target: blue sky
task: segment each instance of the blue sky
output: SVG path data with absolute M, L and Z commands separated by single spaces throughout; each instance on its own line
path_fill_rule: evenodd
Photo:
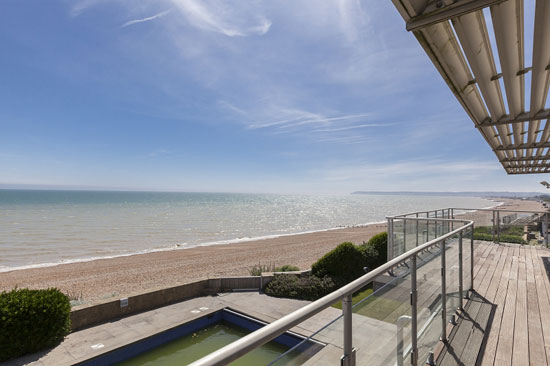
M 357 190 L 480 190 L 541 191 L 539 181 L 546 179 L 544 175 L 508 176 L 418 44 L 389 0 L 338 1 L 334 0 L 256 1 L 167 0 L 74 0 L 68 1 L 4 0 L 0 14 L 0 42 L 2 46 L 0 94 L 0 185 L 42 185 L 130 189 L 302 193 L 345 193 Z

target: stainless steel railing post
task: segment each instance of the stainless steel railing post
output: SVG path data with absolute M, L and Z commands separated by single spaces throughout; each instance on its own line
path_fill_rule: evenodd
M 404 366 L 404 345 L 403 328 L 410 322 L 412 318 L 407 315 L 403 315 L 398 318 L 396 322 L 397 330 L 397 337 L 396 358 L 396 362 L 397 366 Z M 412 364 L 412 358 L 411 361 Z
M 343 322 L 344 324 L 344 346 L 343 348 L 344 354 L 341 358 L 341 366 L 355 366 L 355 350 L 353 349 L 352 332 L 352 295 L 348 295 L 342 299 Z
M 403 250 L 401 254 L 406 252 L 407 251 L 406 242 L 406 235 L 407 221 L 404 217 L 403 220 Z
M 461 230 L 459 233 L 459 306 L 459 310 L 463 311 L 463 297 L 464 299 L 463 292 L 463 233 Z
M 497 242 L 500 243 L 500 213 L 497 209 L 496 213 L 497 217 L 496 216 L 497 224 Z
M 544 232 L 546 247 L 550 246 L 549 245 L 549 239 L 548 235 L 549 229 L 548 225 L 549 223 L 548 217 L 548 213 L 545 214 L 546 223 L 545 234 Z
M 493 235 L 493 243 L 496 243 L 495 238 L 495 218 L 496 220 L 495 210 L 493 210 L 493 227 L 492 231 Z
M 474 228 L 474 224 L 472 224 L 471 228 L 471 232 L 470 253 L 470 291 L 474 291 L 474 232 L 475 232 Z
M 446 257 L 445 253 L 446 251 L 445 244 L 445 240 L 440 241 L 441 253 L 441 294 L 442 310 L 441 308 L 442 325 L 441 342 L 447 342 L 446 333 L 447 322 L 446 319 Z
M 417 364 L 418 356 L 417 335 L 418 337 L 417 324 L 417 259 L 416 261 L 417 255 L 414 255 L 411 259 L 411 291 L 410 295 L 411 307 L 411 365 L 416 366 Z
M 394 248 L 393 250 L 394 243 L 393 232 L 393 218 L 388 218 L 388 224 L 387 222 L 388 228 L 387 227 L 388 233 L 388 246 L 387 257 L 387 261 L 390 261 L 393 257 Z
M 416 220 L 416 246 L 418 246 L 419 242 L 419 220 Z M 419 213 L 416 213 L 416 218 L 418 218 L 419 217 Z

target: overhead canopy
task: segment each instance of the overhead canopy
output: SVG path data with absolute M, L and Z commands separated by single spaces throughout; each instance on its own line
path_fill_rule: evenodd
M 392 0 L 405 21 L 407 30 L 412 31 L 450 88 L 496 155 L 508 174 L 550 173 L 550 109 L 545 109 L 550 83 L 550 0 L 536 0 L 534 20 L 530 19 L 528 24 L 534 23 L 533 39 L 524 39 L 525 12 L 523 0 Z M 532 45 L 532 59 L 526 60 L 524 48 L 526 42 Z M 487 21 L 491 20 L 496 46 L 491 45 Z M 490 8 L 487 14 L 491 19 L 486 19 L 483 8 Z M 496 60 L 501 64 L 498 70 Z

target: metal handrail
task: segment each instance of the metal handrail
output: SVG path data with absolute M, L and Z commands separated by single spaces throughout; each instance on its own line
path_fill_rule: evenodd
M 541 211 L 525 210 L 505 209 L 500 209 L 501 205 L 496 208 L 482 208 L 478 209 L 470 208 L 461 208 L 453 207 L 449 209 L 453 209 L 456 210 L 477 211 L 495 211 L 506 212 L 508 211 L 512 213 L 516 212 L 525 213 L 546 214 L 548 214 L 550 210 L 548 211 Z
M 469 220 L 438 219 L 440 220 L 457 222 L 465 224 L 450 232 L 417 247 L 391 260 L 341 288 L 301 308 L 214 352 L 194 362 L 189 366 L 221 366 L 237 359 L 256 348 L 274 339 L 290 329 L 315 315 L 339 301 L 343 301 L 344 325 L 344 351 L 343 362 L 354 366 L 355 362 L 346 360 L 354 359 L 354 350 L 351 343 L 351 300 L 352 294 L 363 288 L 370 283 L 377 277 L 387 272 L 396 266 L 412 258 L 416 259 L 416 255 L 469 228 L 473 228 L 474 222 Z
M 427 216 L 424 221 L 435 222 L 444 221 L 444 215 L 451 219 L 455 219 L 455 210 L 460 211 L 473 212 L 477 211 L 488 212 L 492 212 L 492 240 L 497 243 L 500 243 L 501 235 L 501 225 L 500 221 L 501 213 L 523 213 L 535 215 L 539 215 L 539 219 L 544 219 L 544 224 L 543 228 L 545 231 L 544 236 L 545 246 L 550 247 L 550 209 L 543 211 L 503 209 L 500 205 L 492 208 L 469 208 L 451 207 L 447 208 L 423 211 L 413 212 L 386 217 L 388 225 L 387 229 L 389 237 L 388 240 L 388 260 L 392 260 L 394 253 L 394 221 L 401 221 L 405 222 L 408 220 L 418 219 L 419 215 L 422 214 Z M 416 231 L 416 244 L 418 245 L 419 241 L 418 220 L 416 220 L 417 224 Z M 406 226 L 403 227 L 403 247 L 405 247 L 406 235 Z M 443 217 L 436 216 L 440 211 Z M 431 212 L 435 214 L 435 217 L 430 217 Z M 417 217 L 410 217 L 414 215 Z

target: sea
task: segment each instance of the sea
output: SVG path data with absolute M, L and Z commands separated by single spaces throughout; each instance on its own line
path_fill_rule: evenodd
M 485 208 L 497 205 L 495 201 L 473 197 L 414 195 L 293 195 L 225 193 L 145 192 L 99 191 L 23 190 L 0 189 L 0 272 L 136 254 L 268 238 L 299 233 L 321 231 L 385 221 L 385 216 L 424 210 L 451 207 Z

